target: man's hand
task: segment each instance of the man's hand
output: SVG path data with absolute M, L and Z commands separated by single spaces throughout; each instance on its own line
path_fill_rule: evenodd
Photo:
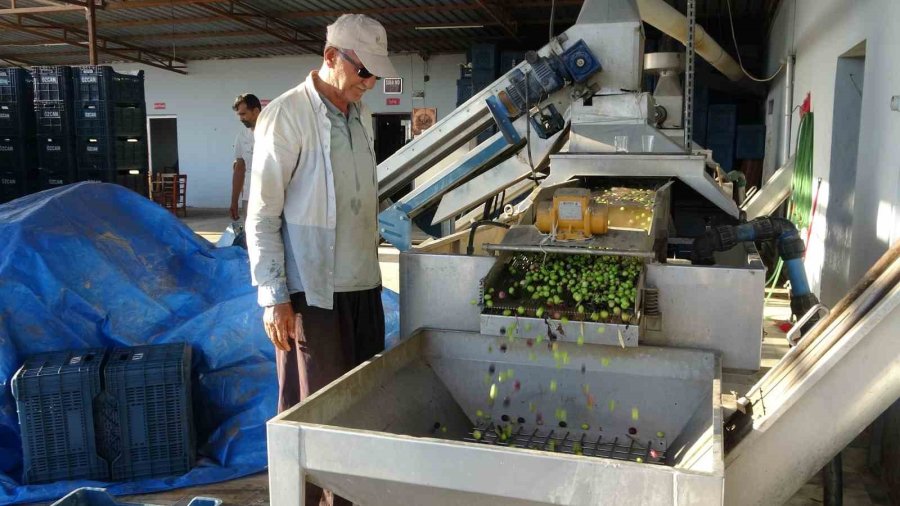
M 230 214 L 233 221 L 238 221 L 240 218 L 239 208 L 238 204 L 233 202 L 230 207 Z
M 290 340 L 301 340 L 303 336 L 302 321 L 299 314 L 295 314 L 290 302 L 286 302 L 270 306 L 265 308 L 263 321 L 266 333 L 276 349 L 284 351 L 290 351 Z

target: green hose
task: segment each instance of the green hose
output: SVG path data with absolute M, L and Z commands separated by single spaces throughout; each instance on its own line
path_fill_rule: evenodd
M 813 174 L 813 144 L 814 122 L 813 112 L 809 112 L 801 118 L 797 143 L 792 181 L 792 189 L 789 204 L 788 217 L 800 229 L 809 226 L 811 221 Z M 783 261 L 779 258 L 772 277 L 765 283 L 771 286 L 766 298 L 767 304 L 779 279 L 783 266 Z

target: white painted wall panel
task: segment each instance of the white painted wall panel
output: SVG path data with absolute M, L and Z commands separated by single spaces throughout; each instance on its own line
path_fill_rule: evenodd
M 842 291 L 856 282 L 861 276 L 900 234 L 900 126 L 900 112 L 890 111 L 890 96 L 900 94 L 900 0 L 783 0 L 769 38 L 768 71 L 773 71 L 791 48 L 797 54 L 793 101 L 797 106 L 810 91 L 815 114 L 814 159 L 815 177 L 823 180 L 807 256 L 807 267 L 814 290 L 818 291 L 822 285 L 825 239 L 830 226 L 842 226 L 851 230 L 849 240 L 852 253 L 843 269 L 828 269 L 824 275 L 846 278 L 830 280 L 830 293 L 820 293 L 824 301 L 833 302 L 843 295 Z M 842 125 L 841 118 L 834 118 L 835 77 L 839 57 L 864 40 L 867 44 L 857 164 L 857 174 L 853 189 L 840 188 L 840 195 L 853 194 L 852 224 L 838 222 L 847 218 L 828 214 L 833 129 Z M 778 112 L 783 94 L 783 78 L 779 77 L 768 96 L 776 102 Z M 796 111 L 793 120 L 792 153 L 794 149 L 799 121 Z
M 262 99 L 273 99 L 305 78 L 309 71 L 320 66 L 321 56 L 298 56 L 273 58 L 190 62 L 187 76 L 140 65 L 114 65 L 118 71 L 145 70 L 147 115 L 176 115 L 178 120 L 178 147 L 181 172 L 188 175 L 188 206 L 225 208 L 229 206 L 233 139 L 242 127 L 231 108 L 234 97 L 242 92 L 252 92 Z M 426 63 L 431 81 L 424 83 L 425 64 L 418 55 L 398 55 L 391 58 L 403 80 L 403 95 L 389 95 L 401 99 L 398 106 L 387 106 L 380 83 L 363 98 L 374 113 L 411 112 L 412 107 L 436 107 L 439 119 L 454 109 L 456 100 L 456 81 L 459 75 L 459 65 L 465 63 L 465 54 L 435 55 Z M 425 91 L 425 100 L 412 99 L 412 91 Z M 166 110 L 154 110 L 152 105 L 157 102 L 166 103 Z

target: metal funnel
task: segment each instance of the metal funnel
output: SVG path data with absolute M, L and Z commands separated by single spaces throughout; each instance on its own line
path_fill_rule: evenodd
M 723 477 L 718 358 L 710 352 L 654 347 L 627 348 L 493 337 L 463 332 L 422 330 L 390 351 L 355 369 L 268 424 L 270 491 L 273 504 L 300 504 L 304 478 L 363 505 L 610 504 L 721 504 Z

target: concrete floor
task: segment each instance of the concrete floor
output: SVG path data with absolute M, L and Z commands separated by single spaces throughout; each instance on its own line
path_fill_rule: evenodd
M 268 491 L 267 472 L 258 474 L 229 482 L 145 495 L 122 498 L 123 501 L 151 504 L 163 506 L 183 505 L 196 496 L 210 496 L 222 499 L 226 505 L 245 506 L 268 505 Z M 788 318 L 790 313 L 788 302 L 783 293 L 777 293 L 766 305 L 764 317 L 763 357 L 762 368 L 757 373 L 750 375 L 725 372 L 723 376 L 723 402 L 726 406 L 734 404 L 734 392 L 743 393 L 784 355 L 788 349 L 783 333 L 777 325 Z M 888 491 L 880 479 L 867 468 L 868 434 L 864 431 L 843 453 L 844 489 L 844 505 L 851 506 L 892 505 Z M 202 209 L 189 209 L 188 216 L 182 220 L 200 235 L 214 243 L 230 221 L 226 210 Z M 790 506 L 811 506 L 823 504 L 823 492 L 820 476 L 815 476 L 796 493 L 786 504 Z M 397 251 L 392 248 L 380 248 L 380 262 L 384 286 L 399 291 L 399 268 Z

